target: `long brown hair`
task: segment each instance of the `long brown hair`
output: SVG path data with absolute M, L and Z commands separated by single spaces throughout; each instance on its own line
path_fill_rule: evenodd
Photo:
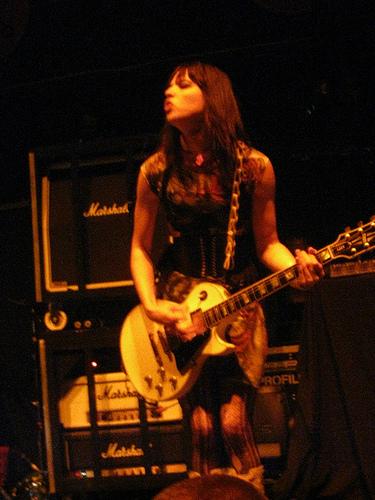
M 172 80 L 175 75 L 188 73 L 191 80 L 199 86 L 202 91 L 206 105 L 204 115 L 204 122 L 211 147 L 211 154 L 220 171 L 223 183 L 227 187 L 231 185 L 237 157 L 236 151 L 239 140 L 247 142 L 238 103 L 232 87 L 232 83 L 226 73 L 214 66 L 200 62 L 190 62 L 178 66 L 174 69 L 168 81 Z M 177 174 L 183 181 L 183 173 L 178 168 L 181 162 L 180 132 L 174 127 L 166 122 L 162 131 L 161 140 L 161 148 L 166 155 L 167 163 L 167 175 L 170 175 L 173 169 Z

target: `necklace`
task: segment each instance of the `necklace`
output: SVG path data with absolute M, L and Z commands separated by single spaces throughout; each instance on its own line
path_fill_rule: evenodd
M 194 165 L 198 167 L 201 167 L 205 161 L 205 159 L 202 153 L 200 153 L 195 156 Z

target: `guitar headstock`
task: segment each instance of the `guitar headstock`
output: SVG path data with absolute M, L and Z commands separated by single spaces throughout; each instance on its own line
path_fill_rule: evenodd
M 375 248 L 375 216 L 372 216 L 369 222 L 365 224 L 359 223 L 357 227 L 353 229 L 347 228 L 345 232 L 341 233 L 336 240 L 330 247 L 333 259 L 342 258 L 350 259 L 358 256 Z

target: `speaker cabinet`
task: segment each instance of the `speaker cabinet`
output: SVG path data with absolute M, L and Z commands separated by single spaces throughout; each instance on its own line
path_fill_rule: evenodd
M 263 377 L 255 399 L 253 417 L 253 423 L 254 435 L 262 461 L 265 467 L 265 477 L 276 478 L 285 468 L 289 442 L 290 426 L 292 425 L 295 408 L 295 402 L 298 384 L 298 364 L 299 344 L 273 346 L 269 348 Z
M 150 426 L 147 430 L 147 440 L 145 440 L 140 426 L 124 428 L 110 428 L 106 430 L 100 430 L 98 434 L 98 448 L 94 457 L 98 460 L 101 477 L 119 476 L 146 475 L 146 453 L 149 453 L 150 473 L 154 475 L 174 471 L 186 472 L 185 457 L 185 451 L 182 437 L 182 425 L 175 424 L 171 425 L 162 425 Z M 93 441 L 90 431 L 66 432 L 64 438 L 66 466 L 70 476 L 75 477 L 89 476 L 94 478 Z
M 30 181 L 31 185 L 33 228 L 35 281 L 36 302 L 48 302 L 59 296 L 93 295 L 105 290 L 132 286 L 129 265 L 129 258 L 138 168 L 150 151 L 144 140 L 140 145 L 135 140 L 112 145 L 94 144 L 74 148 L 70 146 L 36 150 L 29 153 Z M 160 219 L 164 216 L 160 213 L 154 244 L 155 252 L 153 257 L 156 262 L 167 243 L 167 235 Z
M 280 387 L 272 386 L 261 386 L 258 390 L 256 398 L 253 417 L 254 435 L 261 458 L 280 458 L 285 456 L 288 433 L 287 409 L 285 396 Z
M 187 446 L 181 408 L 177 401 L 155 407 L 139 397 L 127 376 L 121 369 L 121 362 L 118 350 L 118 331 L 105 329 L 98 329 L 90 332 L 70 332 L 48 333 L 38 341 L 43 414 L 45 462 L 48 473 L 48 488 L 50 493 L 63 493 L 91 491 L 130 490 L 161 488 L 173 481 L 186 476 L 187 464 Z

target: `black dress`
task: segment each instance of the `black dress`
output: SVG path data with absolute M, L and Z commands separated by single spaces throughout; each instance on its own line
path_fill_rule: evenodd
M 195 284 L 201 280 L 213 280 L 225 285 L 232 292 L 256 280 L 255 254 L 251 227 L 251 196 L 263 158 L 247 147 L 242 180 L 234 268 L 226 274 L 223 269 L 230 202 L 230 189 L 220 183 L 216 167 L 208 161 L 196 166 L 188 153 L 183 155 L 182 176 L 166 170 L 165 156 L 160 152 L 148 158 L 141 168 L 141 175 L 144 175 L 152 191 L 157 194 L 164 208 L 173 242 L 165 253 L 158 266 L 160 277 L 160 292 L 165 297 L 178 302 L 184 301 Z M 212 356 L 206 362 L 196 383 L 181 403 L 190 423 L 192 440 L 192 470 L 202 474 L 219 469 L 248 478 L 252 470 L 261 466 L 249 418 L 248 405 L 261 378 L 267 346 L 267 337 L 262 308 L 256 303 L 247 318 L 239 317 L 232 323 L 231 336 L 245 331 L 250 331 L 249 343 L 245 351 L 223 356 Z

